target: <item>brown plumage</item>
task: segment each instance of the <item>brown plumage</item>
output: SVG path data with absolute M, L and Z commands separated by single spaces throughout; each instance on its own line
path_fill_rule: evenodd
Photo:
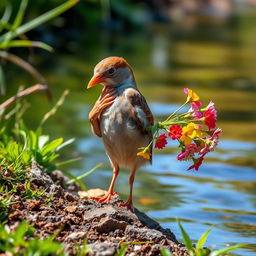
M 118 57 L 108 57 L 97 64 L 94 70 L 94 75 L 88 84 L 88 88 L 100 84 L 104 85 L 101 95 L 95 104 L 89 115 L 89 119 L 92 126 L 92 130 L 97 136 L 102 137 L 105 147 L 106 152 L 113 167 L 113 178 L 106 196 L 98 199 L 101 202 L 109 202 L 113 193 L 114 185 L 121 166 L 127 167 L 131 169 L 130 180 L 130 193 L 128 201 L 122 205 L 133 209 L 132 200 L 132 191 L 135 173 L 137 169 L 149 161 L 137 155 L 139 147 L 146 147 L 153 137 L 150 130 L 146 129 L 148 126 L 153 125 L 153 117 L 145 99 L 137 88 L 132 69 L 125 59 Z

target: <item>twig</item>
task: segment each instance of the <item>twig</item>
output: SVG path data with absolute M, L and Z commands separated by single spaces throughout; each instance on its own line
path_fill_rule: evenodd
M 44 90 L 46 91 L 48 99 L 51 101 L 52 97 L 45 78 L 41 75 L 37 69 L 32 66 L 29 62 L 25 61 L 19 57 L 15 55 L 5 51 L 0 51 L 0 57 L 1 57 L 17 65 L 26 71 L 40 83 L 40 84 L 45 86 Z
M 5 110 L 7 108 L 18 99 L 31 94 L 38 91 L 46 91 L 48 90 L 48 86 L 43 84 L 37 84 L 30 87 L 23 90 L 24 91 L 19 92 L 14 96 L 13 96 L 4 102 L 0 105 L 0 111 L 1 109 Z
M 0 57 L 1 57 L 19 66 L 29 73 L 32 76 L 41 84 L 45 84 L 46 85 L 47 83 L 44 77 L 29 63 L 25 61 L 19 57 L 13 54 L 9 53 L 5 51 L 0 51 Z

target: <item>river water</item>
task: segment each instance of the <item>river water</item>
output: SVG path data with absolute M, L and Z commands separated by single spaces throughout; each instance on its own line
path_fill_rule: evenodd
M 133 67 L 139 88 L 146 98 L 156 119 L 160 121 L 186 100 L 182 88 L 188 87 L 196 91 L 200 96 L 204 105 L 213 100 L 218 111 L 218 126 L 223 129 L 223 135 L 216 151 L 209 154 L 198 172 L 186 170 L 190 163 L 177 161 L 176 156 L 178 152 L 177 145 L 171 141 L 166 149 L 155 151 L 153 164 L 141 168 L 137 173 L 134 189 L 134 202 L 136 207 L 161 223 L 164 227 L 169 228 L 181 239 L 181 235 L 177 227 L 176 218 L 180 220 L 191 237 L 196 241 L 204 231 L 215 224 L 206 245 L 217 249 L 235 243 L 248 243 L 248 247 L 236 251 L 237 255 L 256 256 L 256 145 L 256 116 L 255 112 L 256 104 L 256 22 L 246 17 L 242 17 L 236 26 L 221 24 L 205 26 L 199 29 L 155 27 L 148 28 L 147 32 L 116 36 L 110 41 L 86 39 L 75 46 L 71 45 L 72 53 L 63 55 L 57 52 L 52 55 L 45 55 L 38 63 L 39 68 L 46 77 L 56 100 L 64 89 L 70 89 L 70 94 L 54 118 L 49 120 L 45 128 L 53 137 L 60 136 L 66 139 L 76 136 L 76 142 L 64 151 L 64 158 L 82 156 L 82 161 L 62 167 L 76 175 L 80 175 L 99 163 L 103 163 L 102 167 L 83 180 L 88 188 L 100 187 L 107 190 L 112 174 L 111 167 L 105 154 L 101 139 L 92 135 L 87 117 L 100 92 L 100 86 L 87 91 L 85 88 L 92 74 L 93 67 L 103 56 L 116 55 L 125 57 Z M 32 108 L 28 109 L 27 118 L 33 126 L 50 107 L 41 94 L 30 98 Z M 122 170 L 117 180 L 115 189 L 123 199 L 127 198 L 129 189 L 128 182 L 129 170 Z

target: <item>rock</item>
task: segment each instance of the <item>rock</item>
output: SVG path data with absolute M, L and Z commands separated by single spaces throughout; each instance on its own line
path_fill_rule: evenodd
M 99 197 L 105 195 L 106 191 L 99 189 L 90 190 L 85 197 L 83 192 L 79 192 L 80 198 L 75 190 L 71 191 L 64 187 L 68 179 L 64 175 L 56 171 L 52 176 L 55 181 L 47 174 L 43 170 L 39 165 L 34 164 L 32 170 L 28 174 L 32 181 L 33 185 L 33 189 L 46 190 L 37 200 L 25 201 L 19 193 L 15 194 L 15 204 L 10 204 L 7 224 L 11 230 L 17 227 L 18 223 L 24 220 L 28 220 L 35 229 L 35 235 L 40 238 L 44 238 L 55 233 L 57 241 L 62 242 L 68 255 L 76 255 L 76 251 L 77 245 L 82 244 L 85 238 L 91 251 L 88 255 L 93 256 L 114 256 L 116 252 L 120 249 L 120 244 L 128 242 L 127 255 L 135 256 L 154 255 L 160 255 L 160 249 L 164 247 L 168 248 L 175 256 L 188 256 L 186 248 L 176 240 L 175 236 L 170 230 L 162 228 L 158 223 L 143 213 L 136 209 L 134 213 L 124 207 L 118 206 L 122 201 L 118 195 L 113 196 L 109 204 L 103 203 L 101 204 L 94 200 L 90 199 L 91 196 Z M 144 242 L 140 244 L 135 242 Z
M 93 255 L 96 256 L 112 256 L 114 255 L 116 250 L 113 244 L 108 243 L 104 242 L 103 243 L 99 243 L 89 244 L 87 245 L 90 250 L 91 250 Z
M 78 191 L 78 196 L 79 194 L 80 198 L 85 199 L 94 198 L 92 197 L 100 198 L 106 195 L 107 193 L 107 191 L 97 188 L 96 189 L 92 189 L 85 191 Z
M 126 234 L 139 240 L 140 241 L 141 241 L 140 238 L 143 238 L 144 241 L 149 241 L 147 242 L 153 241 L 158 242 L 163 239 L 167 239 L 166 238 L 160 231 L 152 229 L 145 228 L 141 228 L 135 227 L 131 225 L 129 225 L 126 227 L 125 234 Z
M 95 225 L 94 224 L 94 228 L 97 232 L 102 233 L 109 233 L 111 231 L 115 231 L 117 229 L 121 230 L 125 230 L 127 223 L 123 221 L 119 221 L 111 218 L 108 216 L 100 220 L 100 222 Z
M 85 232 L 79 231 L 81 232 L 74 232 L 67 236 L 65 240 L 67 241 L 70 240 L 78 240 L 86 237 L 86 232 Z

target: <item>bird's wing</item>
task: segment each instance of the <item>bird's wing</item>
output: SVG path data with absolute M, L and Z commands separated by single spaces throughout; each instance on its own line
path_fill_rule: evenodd
M 130 113 L 133 114 L 138 126 L 143 129 L 144 128 L 145 129 L 146 128 L 138 110 L 139 109 L 141 109 L 143 112 L 147 121 L 148 125 L 153 125 L 154 123 L 154 119 L 151 110 L 150 110 L 146 101 L 142 94 L 137 90 L 132 88 L 128 88 L 125 93 L 131 104 L 134 108 L 134 112 L 136 113 Z
M 102 136 L 100 128 L 100 119 L 98 111 L 99 112 L 98 104 L 99 106 L 99 101 L 101 97 L 101 94 L 99 98 L 96 102 L 92 110 L 90 111 L 89 116 L 89 120 L 91 124 L 91 128 L 93 133 L 99 137 L 103 137 Z
M 131 104 L 133 107 L 133 111 L 130 112 L 131 117 L 136 123 L 136 124 L 140 130 L 143 134 L 147 134 L 149 137 L 150 141 L 154 138 L 150 129 L 147 129 L 148 127 L 154 124 L 154 119 L 151 111 L 145 99 L 141 93 L 137 90 L 132 88 L 129 88 L 126 92 L 126 96 L 129 100 Z M 150 163 L 152 163 L 152 144 L 150 148 L 151 154 L 150 159 Z M 143 118 L 146 118 L 146 126 Z M 142 116 L 140 112 L 141 110 L 144 114 Z

